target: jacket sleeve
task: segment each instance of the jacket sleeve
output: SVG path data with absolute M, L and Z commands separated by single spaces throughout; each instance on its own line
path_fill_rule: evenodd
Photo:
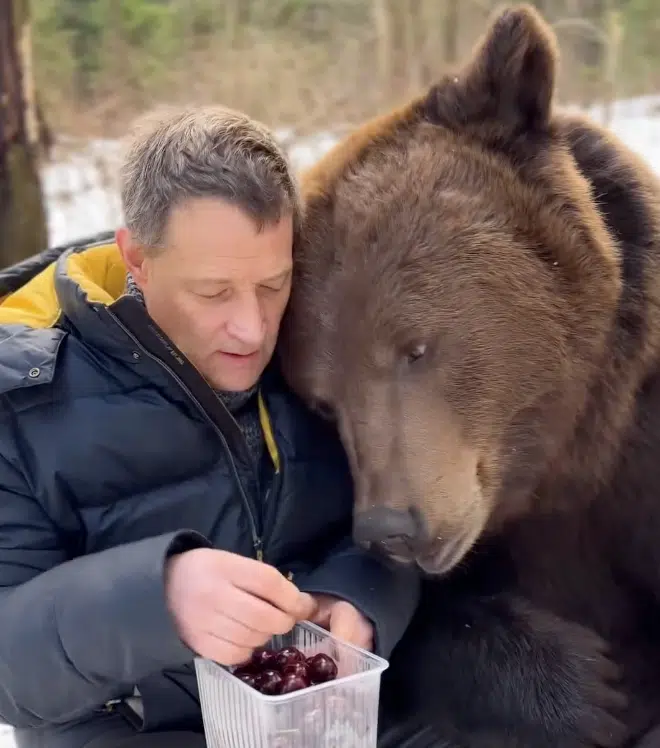
M 156 670 L 189 662 L 195 655 L 181 642 L 167 608 L 164 585 L 164 566 L 168 555 L 208 544 L 200 535 L 186 531 L 153 537 L 83 557 L 68 559 L 57 530 L 38 501 L 31 495 L 22 473 L 7 455 L 7 441 L 1 441 L 0 462 L 0 719 L 17 728 L 64 722 L 75 719 L 132 690 L 134 683 Z
M 294 581 L 303 592 L 332 595 L 352 603 L 374 626 L 374 643 L 375 653 L 387 659 L 409 625 L 419 600 L 421 581 L 416 568 L 396 565 L 360 549 L 347 537 L 341 541 L 319 566 L 310 572 L 302 573 Z

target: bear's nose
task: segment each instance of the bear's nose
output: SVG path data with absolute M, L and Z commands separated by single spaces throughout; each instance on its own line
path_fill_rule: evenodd
M 412 510 L 401 510 L 382 506 L 370 509 L 357 514 L 354 519 L 353 532 L 354 541 L 359 545 L 392 555 L 404 558 L 413 558 L 415 554 L 415 548 L 421 535 L 421 525 Z

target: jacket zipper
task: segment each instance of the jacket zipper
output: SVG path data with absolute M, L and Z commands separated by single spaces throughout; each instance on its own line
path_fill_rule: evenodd
M 140 351 L 149 358 L 161 366 L 177 383 L 195 405 L 212 427 L 220 439 L 227 454 L 234 478 L 238 487 L 249 520 L 253 546 L 257 560 L 264 561 L 263 544 L 257 520 L 253 511 L 241 480 L 226 438 L 219 427 L 190 390 L 174 371 L 156 356 L 150 353 L 114 314 L 110 309 L 106 308 L 107 312 L 114 321 L 129 337 Z M 234 420 L 232 415 L 228 412 L 229 416 Z M 225 405 L 220 401 L 221 407 Z

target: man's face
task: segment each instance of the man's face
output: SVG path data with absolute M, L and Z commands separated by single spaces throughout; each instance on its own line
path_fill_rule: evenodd
M 273 354 L 282 317 L 289 297 L 292 265 L 293 221 L 290 215 L 283 217 L 278 224 L 265 226 L 259 231 L 253 220 L 239 208 L 217 198 L 194 198 L 176 207 L 170 215 L 164 238 L 164 250 L 155 256 L 145 256 L 124 228 L 116 236 L 128 268 L 143 292 L 148 313 L 205 377 L 214 388 L 227 391 L 245 391 L 257 382 Z

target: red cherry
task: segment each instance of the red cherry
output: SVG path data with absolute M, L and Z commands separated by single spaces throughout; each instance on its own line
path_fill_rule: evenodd
M 265 695 L 279 695 L 282 684 L 282 677 L 280 673 L 274 670 L 267 669 L 263 671 L 256 677 L 255 684 L 255 688 Z
M 304 662 L 305 658 L 302 652 L 298 648 L 291 646 L 281 648 L 276 654 L 274 664 L 278 670 L 283 671 L 285 667 L 292 665 L 297 662 Z
M 307 664 L 311 682 L 315 684 L 326 682 L 336 678 L 338 671 L 335 661 L 329 656 L 323 653 L 319 653 L 307 659 Z
M 240 680 L 250 687 L 255 688 L 256 686 L 256 682 L 258 675 L 248 672 L 243 672 L 235 676 Z
M 283 676 L 280 692 L 280 694 L 290 693 L 307 688 L 310 684 L 308 680 L 300 676 L 292 673 Z
M 266 647 L 258 647 L 253 651 L 250 663 L 256 670 L 260 671 L 273 668 L 276 653 L 273 649 Z
M 232 671 L 235 676 L 239 676 L 247 673 L 255 675 L 260 671 L 250 662 L 248 662 L 237 666 Z
M 310 680 L 308 665 L 304 662 L 295 662 L 283 668 L 282 672 L 283 676 L 291 675 L 295 675 L 300 677 L 308 681 Z

